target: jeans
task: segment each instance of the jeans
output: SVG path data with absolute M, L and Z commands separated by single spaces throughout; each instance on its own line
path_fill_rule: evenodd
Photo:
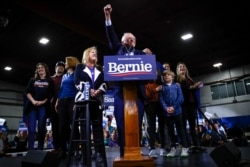
M 45 106 L 38 106 L 40 107 L 36 107 L 32 108 L 27 117 L 28 121 L 28 148 L 29 150 L 33 150 L 34 148 L 34 144 L 36 139 L 38 139 L 38 148 L 39 150 L 43 150 L 45 137 L 46 131 L 46 111 L 47 113 Z M 38 129 L 38 133 L 36 132 L 36 128 Z

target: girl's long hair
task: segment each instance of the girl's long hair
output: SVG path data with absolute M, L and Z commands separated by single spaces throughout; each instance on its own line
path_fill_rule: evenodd
M 178 62 L 177 65 L 176 70 L 177 78 L 176 76 L 177 82 L 182 82 L 186 80 L 187 79 L 189 79 L 194 82 L 192 78 L 190 77 L 188 69 L 185 63 L 183 62 Z M 179 69 L 178 71 L 180 65 L 184 65 L 186 69 L 186 71 L 185 76 L 184 76 L 179 73 Z

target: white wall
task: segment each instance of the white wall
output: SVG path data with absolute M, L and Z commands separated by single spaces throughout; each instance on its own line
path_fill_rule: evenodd
M 250 65 L 246 65 L 248 66 L 243 66 L 228 70 L 222 70 L 212 74 L 196 77 L 193 79 L 196 81 L 201 81 L 206 85 L 200 89 L 201 105 L 202 111 L 204 112 L 208 112 L 212 114 L 216 114 L 220 117 L 228 117 L 243 116 L 250 115 L 250 95 L 236 96 L 237 103 L 233 103 L 234 97 L 220 99 L 216 100 L 212 100 L 211 92 L 210 87 L 211 83 L 218 81 L 230 81 L 230 71 L 231 73 L 231 77 L 232 79 L 244 76 L 249 79 L 250 71 Z
M 0 105 L 0 117 L 1 117 L 5 119 L 6 119 L 9 129 L 13 130 L 18 128 L 19 126 L 19 121 L 22 121 L 22 108 L 21 106 L 17 106 L 11 105 L 13 106 L 7 105 Z
M 19 126 L 19 121 L 22 121 L 23 103 L 23 95 L 24 87 L 19 85 L 14 84 L 2 81 L 0 81 L 0 117 L 6 119 L 7 123 L 8 126 L 10 130 L 17 130 Z

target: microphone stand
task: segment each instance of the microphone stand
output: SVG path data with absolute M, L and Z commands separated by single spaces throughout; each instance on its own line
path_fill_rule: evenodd
M 222 138 L 225 143 L 226 141 L 226 140 L 217 130 L 214 126 L 212 121 L 206 117 L 206 115 L 201 111 L 200 106 L 200 88 L 196 90 L 196 98 L 198 102 L 198 104 L 197 111 L 198 109 L 197 118 L 197 122 L 196 120 L 197 128 L 199 124 L 198 122 L 199 118 L 199 114 L 198 114 L 199 112 L 202 116 L 209 124 L 210 125 L 212 126 L 213 130 L 215 130 L 217 133 L 221 138 L 221 140 Z M 206 150 L 206 149 L 201 147 L 201 141 L 198 130 L 197 131 L 197 136 L 198 142 L 198 146 L 195 146 L 190 149 L 190 152 L 202 152 Z
M 205 119 L 209 124 L 210 125 L 212 126 L 213 130 L 215 130 L 220 137 L 225 141 L 223 142 L 226 142 L 224 138 L 222 136 L 217 130 L 214 126 L 212 121 L 206 117 L 206 115 L 201 111 L 200 104 L 200 86 L 196 91 L 195 96 L 196 94 L 196 99 L 198 103 L 197 110 L 197 119 L 196 124 L 198 125 L 196 125 L 198 129 L 199 123 L 199 113 L 201 114 L 204 119 L 205 117 Z M 195 146 L 190 149 L 190 152 L 202 152 L 206 150 L 206 149 L 201 147 L 201 139 L 199 135 L 199 131 L 197 129 L 197 136 L 198 142 L 198 146 Z
M 198 107 L 198 113 L 199 113 L 203 116 L 208 123 L 208 124 L 212 126 L 213 130 L 216 131 L 216 132 L 221 138 L 224 142 L 227 142 L 226 138 L 223 137 L 217 130 L 214 126 L 213 123 L 213 121 L 207 118 L 205 114 L 201 111 L 200 107 Z M 195 146 L 191 148 L 191 152 L 201 152 L 206 151 L 206 148 L 202 148 L 201 144 L 201 140 L 199 136 L 198 138 L 198 146 Z M 197 115 L 197 128 L 198 126 L 198 114 Z M 197 136 L 199 132 L 197 130 Z

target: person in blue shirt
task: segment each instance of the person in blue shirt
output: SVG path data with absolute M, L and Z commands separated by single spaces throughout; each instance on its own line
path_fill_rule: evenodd
M 181 104 L 182 104 L 184 100 L 180 84 L 173 82 L 175 76 L 174 72 L 173 72 L 169 70 L 165 70 L 162 75 L 163 75 L 164 83 L 162 86 L 162 90 L 160 92 L 160 102 L 163 109 L 163 113 L 166 119 L 166 123 L 168 130 L 170 141 L 171 151 L 165 156 L 169 157 L 173 157 L 177 156 L 176 147 L 175 129 L 176 127 L 178 138 L 180 139 L 179 143 L 182 145 L 181 157 L 187 157 L 188 155 L 188 149 L 186 136 L 182 121 L 182 109 Z
M 62 160 L 63 159 L 67 157 L 66 153 L 67 149 L 67 145 L 69 141 L 70 137 L 70 129 L 73 117 L 73 110 L 75 97 L 78 91 L 74 83 L 74 73 L 76 65 L 80 63 L 78 59 L 76 57 L 70 56 L 65 58 L 65 65 L 66 73 L 63 75 L 60 88 L 58 94 L 57 100 L 55 106 L 55 108 L 58 114 L 59 120 L 59 140 L 60 138 L 59 145 L 59 149 L 61 156 Z

